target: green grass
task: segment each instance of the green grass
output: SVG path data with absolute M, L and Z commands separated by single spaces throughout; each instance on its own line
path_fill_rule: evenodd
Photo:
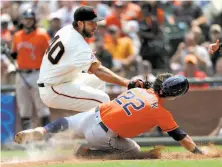
M 127 160 L 129 161 L 123 160 L 125 161 L 112 161 L 106 162 L 106 161 L 94 163 L 88 163 L 70 164 L 66 164 L 52 165 L 40 166 L 43 167 L 77 167 L 75 166 L 82 167 L 150 167 L 148 166 L 153 167 L 221 167 L 222 165 L 222 160 L 185 160 L 181 161 L 177 160 L 140 160 L 142 161 L 137 160 L 131 161 L 133 160 Z

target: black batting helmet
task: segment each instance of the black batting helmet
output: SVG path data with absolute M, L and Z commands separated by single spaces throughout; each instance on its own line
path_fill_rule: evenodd
M 35 19 L 36 15 L 33 9 L 29 8 L 30 9 L 25 10 L 22 15 L 22 17 L 23 19 L 27 18 L 31 18 Z
M 160 96 L 163 97 L 174 97 L 179 96 L 184 94 L 188 91 L 189 87 L 189 83 L 187 79 L 185 77 L 178 75 L 174 76 L 173 76 L 166 79 L 162 84 L 162 88 L 161 88 L 163 92 L 164 93 Z

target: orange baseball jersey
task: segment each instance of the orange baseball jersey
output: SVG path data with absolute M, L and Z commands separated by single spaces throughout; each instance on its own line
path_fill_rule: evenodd
M 39 69 L 41 65 L 42 59 L 46 50 L 47 50 L 48 46 L 49 46 L 50 38 L 48 34 L 45 30 L 39 28 L 35 28 L 37 29 L 35 30 L 29 34 L 26 34 L 23 29 L 15 33 L 12 45 L 12 48 L 13 52 L 17 52 L 17 60 L 18 68 L 21 69 Z
M 177 128 L 178 126 L 174 120 L 171 113 L 162 107 L 159 102 L 159 99 L 152 89 L 147 90 L 139 88 L 134 88 L 126 91 L 110 102 L 100 105 L 100 115 L 103 122 L 106 126 L 122 137 L 126 137 L 131 138 L 148 131 L 152 129 L 153 127 L 158 126 L 165 132 L 171 131 Z

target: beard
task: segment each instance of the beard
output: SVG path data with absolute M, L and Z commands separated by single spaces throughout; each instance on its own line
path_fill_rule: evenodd
M 93 36 L 91 33 L 86 30 L 85 25 L 85 23 L 82 31 L 83 35 L 87 38 L 89 38 Z
M 30 33 L 35 30 L 36 26 L 35 27 L 35 23 L 31 26 L 23 25 L 23 29 L 24 29 L 26 33 Z

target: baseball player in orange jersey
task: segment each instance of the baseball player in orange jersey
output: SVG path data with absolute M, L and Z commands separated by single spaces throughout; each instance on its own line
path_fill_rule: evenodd
M 87 111 L 92 108 L 97 106 L 102 103 L 110 101 L 108 94 L 104 92 L 105 85 L 104 81 L 116 84 L 123 86 L 127 86 L 129 82 L 128 80 L 117 75 L 105 67 L 98 61 L 89 45 L 87 43 L 85 39 L 93 36 L 97 28 L 97 22 L 103 20 L 97 17 L 95 10 L 89 6 L 82 6 L 75 10 L 73 24 L 65 26 L 58 31 L 55 36 L 52 43 L 45 53 L 42 63 L 39 76 L 38 83 L 41 99 L 46 105 L 53 108 L 71 110 L 80 112 Z
M 48 133 L 55 133 L 69 129 L 75 132 L 86 139 L 88 143 L 88 149 L 85 149 L 87 153 L 95 154 L 100 151 L 105 152 L 103 153 L 119 151 L 131 155 L 137 155 L 141 153 L 139 145 L 134 141 L 131 138 L 148 131 L 158 125 L 163 131 L 167 132 L 170 136 L 181 144 L 185 148 L 193 153 L 205 154 L 195 144 L 188 134 L 181 130 L 173 118 L 170 112 L 163 108 L 159 102 L 160 98 L 172 100 L 186 93 L 189 88 L 189 84 L 186 78 L 182 76 L 174 76 L 169 73 L 164 73 L 159 75 L 152 86 L 152 84 L 146 84 L 145 88 L 133 88 L 126 91 L 110 102 L 99 105 L 99 107 L 89 110 L 91 111 L 81 113 L 70 117 L 61 118 L 43 127 L 39 127 L 35 129 L 20 132 L 15 136 L 15 140 L 17 143 L 21 143 L 34 140 L 41 139 Z
M 31 123 L 32 111 L 35 106 L 37 112 L 37 116 L 41 118 L 41 122 L 43 126 L 50 122 L 49 117 L 50 113 L 48 107 L 44 105 L 40 98 L 37 84 L 37 80 L 39 75 L 39 71 L 42 60 L 44 53 L 49 46 L 50 38 L 45 30 L 36 27 L 35 14 L 32 9 L 27 9 L 22 15 L 23 30 L 21 30 L 15 33 L 14 38 L 12 44 L 12 52 L 11 56 L 16 59 L 17 65 L 18 70 L 16 76 L 16 97 L 20 115 L 21 119 L 22 129 L 27 129 L 31 128 Z

